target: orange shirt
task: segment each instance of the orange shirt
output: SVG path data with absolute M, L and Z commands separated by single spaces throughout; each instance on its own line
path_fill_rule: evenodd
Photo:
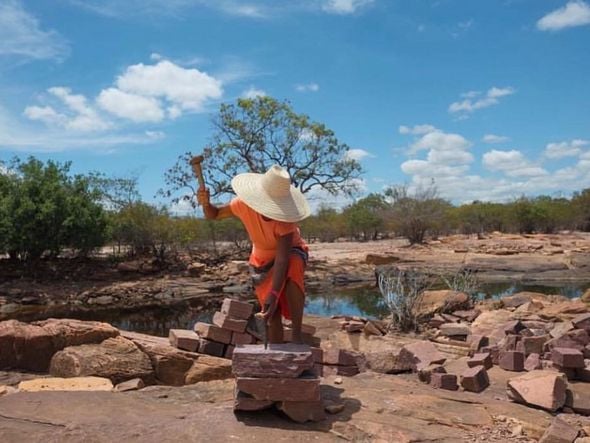
M 273 220 L 265 220 L 262 215 L 252 209 L 243 202 L 240 198 L 236 197 L 230 203 L 230 208 L 233 214 L 242 221 L 247 231 L 253 246 L 249 261 L 253 266 L 260 267 L 274 260 L 276 254 L 278 239 L 283 236 L 288 234 L 293 233 L 293 247 L 299 247 L 307 251 L 308 247 L 302 238 L 297 224 Z

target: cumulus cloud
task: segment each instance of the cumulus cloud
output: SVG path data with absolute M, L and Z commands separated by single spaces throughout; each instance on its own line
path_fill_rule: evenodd
M 264 90 L 256 88 L 252 86 L 245 91 L 240 95 L 244 98 L 251 99 L 258 97 L 262 97 L 267 96 L 267 94 Z
M 503 143 L 509 141 L 510 139 L 509 137 L 496 135 L 492 134 L 487 134 L 483 136 L 482 140 L 484 143 L 493 144 Z
M 54 30 L 44 30 L 38 20 L 24 9 L 20 1 L 14 0 L 3 0 L 0 4 L 0 55 L 15 56 L 22 57 L 26 59 L 52 59 L 63 60 L 69 53 L 69 47 L 65 39 Z
M 420 135 L 435 131 L 437 130 L 434 126 L 427 124 L 423 124 L 421 125 L 415 125 L 414 127 L 410 127 L 403 125 L 399 126 L 399 133 L 404 135 L 411 134 L 416 135 Z
M 67 130 L 83 132 L 89 132 L 105 130 L 111 128 L 111 123 L 102 118 L 99 114 L 88 102 L 85 96 L 80 94 L 73 94 L 70 88 L 64 87 L 53 87 L 46 90 L 50 95 L 57 99 L 61 110 L 57 111 L 51 106 L 29 106 L 25 108 L 24 115 L 30 119 L 40 121 L 48 125 L 52 125 L 61 127 Z
M 516 93 L 515 88 L 509 87 L 500 88 L 496 87 L 492 87 L 484 94 L 478 93 L 474 91 L 470 91 L 468 97 L 461 101 L 451 103 L 448 109 L 449 113 L 457 113 L 461 115 L 466 116 L 480 109 L 486 108 L 498 104 L 500 98 Z
M 352 14 L 361 8 L 371 4 L 375 0 L 325 0 L 323 7 L 323 10 L 329 13 L 339 14 L 341 15 Z
M 100 92 L 97 101 L 98 105 L 104 110 L 118 117 L 128 119 L 137 122 L 160 122 L 166 117 L 159 101 L 152 97 L 146 97 L 122 91 L 116 88 L 109 88 Z
M 365 158 L 370 157 L 374 157 L 374 155 L 367 151 L 363 149 L 349 149 L 346 153 L 346 158 L 349 159 L 359 161 Z
M 590 5 L 584 1 L 580 0 L 574 0 L 568 2 L 566 5 L 549 13 L 537 21 L 537 29 L 544 31 L 558 31 L 566 28 L 586 25 L 590 24 Z
M 545 156 L 549 158 L 556 159 L 565 157 L 578 156 L 582 151 L 582 149 L 589 146 L 590 142 L 586 140 L 574 139 L 575 140 L 547 144 L 544 152 Z
M 119 90 L 132 94 L 166 101 L 177 117 L 179 112 L 187 111 L 198 112 L 203 111 L 206 104 L 211 100 L 222 98 L 223 91 L 221 81 L 195 68 L 187 69 L 177 65 L 167 60 L 162 60 L 153 65 L 145 65 L 141 63 L 130 66 L 117 78 L 116 85 Z
M 320 89 L 318 84 L 311 82 L 313 83 L 303 84 L 299 84 L 295 86 L 295 89 L 300 92 L 316 92 Z
M 454 151 L 463 151 L 467 149 L 471 146 L 471 143 L 462 136 L 458 134 L 448 133 L 438 130 L 426 134 L 415 142 L 410 147 L 410 152 L 414 153 L 423 150 Z
M 511 177 L 533 177 L 547 175 L 548 173 L 544 168 L 535 165 L 525 158 L 523 154 L 517 150 L 503 151 L 497 150 L 493 150 L 483 154 L 483 163 L 490 171 L 499 171 Z

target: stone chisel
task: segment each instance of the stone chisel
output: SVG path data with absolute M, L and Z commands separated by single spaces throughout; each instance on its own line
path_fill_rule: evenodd
M 256 326 L 259 331 L 264 331 L 263 336 L 263 340 L 265 351 L 268 347 L 268 321 L 264 317 L 263 312 L 269 312 L 269 317 L 267 318 L 272 318 L 276 309 L 278 305 L 278 298 L 275 298 L 274 302 L 265 304 L 265 309 L 261 312 L 255 314 L 254 316 L 256 320 Z M 264 322 L 264 327 L 260 329 L 260 323 Z

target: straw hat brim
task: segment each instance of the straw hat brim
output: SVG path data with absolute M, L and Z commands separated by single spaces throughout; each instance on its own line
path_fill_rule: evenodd
M 231 182 L 231 186 L 238 197 L 248 206 L 257 212 L 271 219 L 286 222 L 298 222 L 308 217 L 311 213 L 309 205 L 304 195 L 295 186 L 291 185 L 289 194 L 279 198 L 269 195 L 262 186 L 262 179 L 265 174 L 249 173 L 243 173 L 234 177 Z

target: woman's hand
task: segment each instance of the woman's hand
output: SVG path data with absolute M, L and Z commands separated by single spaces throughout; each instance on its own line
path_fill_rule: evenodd
M 262 309 L 261 316 L 267 324 L 268 324 L 274 315 L 276 310 L 278 306 L 278 301 L 277 296 L 273 290 L 267 297 L 266 301 Z
M 200 187 L 197 191 L 197 200 L 200 205 L 204 208 L 210 206 L 210 194 L 208 189 L 203 187 Z

